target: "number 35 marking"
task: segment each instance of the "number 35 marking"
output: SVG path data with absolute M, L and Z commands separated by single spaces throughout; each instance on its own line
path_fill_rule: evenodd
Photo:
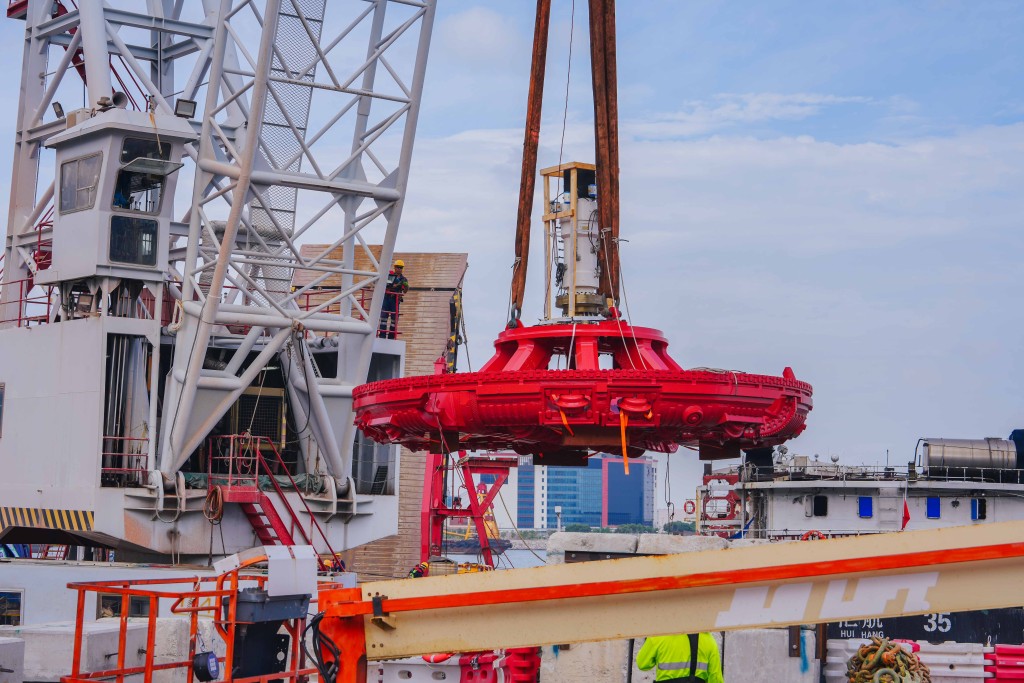
M 946 633 L 951 630 L 951 621 L 949 618 L 949 613 L 932 613 L 927 616 L 927 621 L 922 630 L 930 633 L 935 632 Z

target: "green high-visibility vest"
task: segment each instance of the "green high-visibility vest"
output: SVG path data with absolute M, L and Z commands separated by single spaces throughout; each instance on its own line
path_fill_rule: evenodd
M 648 670 L 656 667 L 656 681 L 667 681 L 685 679 L 690 675 L 691 665 L 695 679 L 709 683 L 724 683 L 719 650 L 716 642 L 710 633 L 701 633 L 698 637 L 696 661 L 691 662 L 690 637 L 684 634 L 648 637 L 637 655 L 637 666 L 643 670 Z

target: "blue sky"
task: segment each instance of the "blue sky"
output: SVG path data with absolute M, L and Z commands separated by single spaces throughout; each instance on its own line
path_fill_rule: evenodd
M 839 456 L 847 463 L 909 460 L 919 436 L 1002 437 L 1024 424 L 1024 325 L 1020 311 L 1024 168 L 1024 3 L 1006 1 L 722 2 L 700 0 L 620 1 L 618 50 L 624 279 L 633 323 L 664 329 L 680 364 L 778 373 L 788 364 L 817 391 L 807 432 L 791 445 L 796 452 Z M 481 366 L 506 319 L 534 2 L 440 0 L 399 250 L 469 251 L 466 299 L 473 367 Z M 578 0 L 564 158 L 593 161 L 586 2 Z M 540 165 L 556 164 L 561 140 L 571 0 L 554 0 Z M 11 68 L 1 74 L 0 133 L 12 140 L 19 73 Z M 0 21 L 0 54 L 10 66 L 21 62 L 21 22 Z M 541 314 L 539 256 L 535 251 L 525 317 L 528 323 Z M 693 474 L 699 468 L 685 451 L 672 471 Z M 0 182 L 9 182 L 9 153 L 0 166 Z
M 791 445 L 794 451 L 853 463 L 910 460 L 918 437 L 1003 437 L 1024 423 L 1020 261 L 1024 178 L 1024 94 L 1019 85 L 1024 66 L 1024 5 L 1011 2 L 643 2 L 619 3 L 622 219 L 624 273 L 633 322 L 663 328 L 680 363 L 776 373 L 789 364 L 817 390 L 807 432 Z M 470 249 L 466 300 L 475 365 L 483 360 L 505 314 L 534 3 L 441 2 L 424 101 L 423 117 L 400 248 Z M 565 85 L 570 0 L 555 0 L 539 164 L 557 163 Z M 578 0 L 565 157 L 592 161 L 590 88 L 585 8 Z M 679 461 L 688 488 L 698 466 L 683 452 Z M 539 280 L 533 279 L 527 294 L 539 316 Z

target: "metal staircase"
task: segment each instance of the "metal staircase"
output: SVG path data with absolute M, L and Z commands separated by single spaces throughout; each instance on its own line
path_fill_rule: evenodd
M 308 532 L 278 480 L 280 476 L 286 477 L 292 488 L 298 492 L 298 487 L 272 439 L 246 434 L 216 436 L 208 441 L 207 460 L 209 497 L 215 501 L 212 506 L 217 514 L 222 514 L 224 504 L 238 504 L 248 520 L 262 545 L 314 545 L 314 530 L 318 533 L 331 558 L 336 555 L 306 501 L 299 495 L 308 517 L 309 527 Z M 283 508 L 283 515 L 278 509 L 270 495 L 262 489 L 261 485 L 269 485 Z M 327 569 L 327 564 L 320 558 L 321 569 Z

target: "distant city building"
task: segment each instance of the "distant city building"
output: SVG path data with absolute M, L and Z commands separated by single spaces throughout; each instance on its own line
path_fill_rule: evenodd
M 585 524 L 592 527 L 602 527 L 636 524 L 652 525 L 654 516 L 655 466 L 654 460 L 646 458 L 631 458 L 629 475 L 625 474 L 622 457 L 602 454 L 590 458 L 586 467 L 519 466 L 516 479 L 516 525 L 525 529 L 552 529 L 570 524 Z

